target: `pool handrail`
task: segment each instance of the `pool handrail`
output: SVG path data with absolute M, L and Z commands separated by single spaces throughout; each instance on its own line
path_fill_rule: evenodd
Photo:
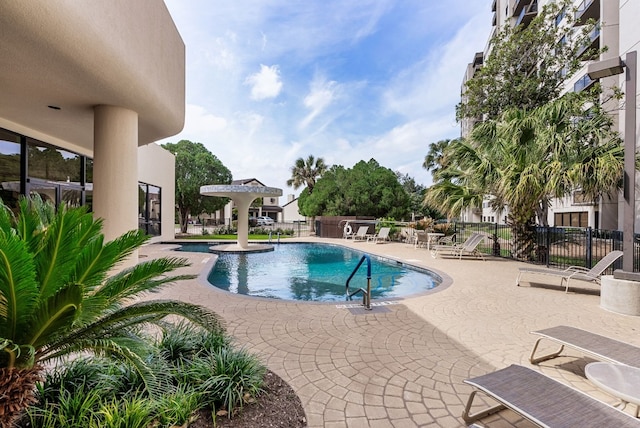
M 357 265 L 354 269 L 349 277 L 346 282 L 346 290 L 347 298 L 350 300 L 352 296 L 360 292 L 364 293 L 363 294 L 363 304 L 366 310 L 371 310 L 371 262 L 370 257 L 365 253 L 361 258 Z M 349 283 L 365 260 L 367 261 L 367 290 L 359 288 L 352 293 L 349 292 Z

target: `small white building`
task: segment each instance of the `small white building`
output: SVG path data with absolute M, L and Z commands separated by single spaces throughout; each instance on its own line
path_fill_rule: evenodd
M 288 194 L 287 197 L 287 201 L 282 207 L 281 217 L 280 217 L 279 221 L 288 223 L 295 222 L 302 222 L 306 221 L 306 217 L 300 214 L 298 207 L 298 200 L 299 198 L 292 194 Z

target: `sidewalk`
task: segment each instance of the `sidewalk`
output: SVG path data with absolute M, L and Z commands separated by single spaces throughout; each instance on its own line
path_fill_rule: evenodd
M 178 253 L 192 260 L 189 272 L 202 274 L 197 280 L 183 281 L 162 292 L 162 297 L 179 299 L 204 305 L 216 311 L 226 320 L 229 333 L 241 344 L 260 356 L 266 365 L 294 388 L 302 401 L 310 427 L 465 427 L 460 416 L 471 389 L 462 381 L 514 363 L 532 367 L 527 360 L 535 339 L 528 332 L 561 324 L 578 327 L 640 346 L 640 318 L 609 313 L 599 307 L 598 288 L 588 284 L 579 292 L 565 293 L 562 288 L 514 286 L 520 262 L 502 259 L 475 260 L 433 259 L 427 251 L 402 243 L 377 244 L 336 239 L 303 238 L 290 240 L 337 243 L 431 269 L 451 279 L 451 285 L 427 294 L 403 299 L 369 311 L 340 307 L 334 303 L 313 303 L 273 300 L 234 295 L 217 289 L 205 281 L 214 259 L 214 254 Z M 597 390 L 584 377 L 583 367 L 591 360 L 572 350 L 565 350 L 562 357 L 544 362 L 535 369 L 613 405 L 617 400 Z M 510 411 L 504 411 L 482 420 L 483 425 L 492 427 L 533 426 Z M 172 245 L 154 244 L 140 250 L 141 259 L 167 254 Z

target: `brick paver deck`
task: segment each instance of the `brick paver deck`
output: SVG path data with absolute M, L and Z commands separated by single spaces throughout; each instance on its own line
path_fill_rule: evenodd
M 179 253 L 192 261 L 189 271 L 201 274 L 199 280 L 183 281 L 163 291 L 162 297 L 180 299 L 204 305 L 216 311 L 225 319 L 229 332 L 239 344 L 259 355 L 269 368 L 290 384 L 301 398 L 310 427 L 465 427 L 460 416 L 471 389 L 462 381 L 514 363 L 530 366 L 528 356 L 536 338 L 528 332 L 562 324 L 574 326 L 640 345 L 640 318 L 611 313 L 599 308 L 598 288 L 587 284 L 578 292 L 563 293 L 563 289 L 538 286 L 515 286 L 518 269 L 523 263 L 501 259 L 478 260 L 433 259 L 427 251 L 402 243 L 379 244 L 310 238 L 314 242 L 326 241 L 345 245 L 431 269 L 450 279 L 451 285 L 431 293 L 397 300 L 391 305 L 376 307 L 370 312 L 339 307 L 334 303 L 311 303 L 273 300 L 234 295 L 209 286 L 205 278 L 216 255 L 197 253 Z M 535 369 L 611 404 L 617 400 L 595 389 L 584 377 L 584 366 L 591 360 L 567 349 L 560 358 L 544 362 Z M 532 426 L 513 413 L 504 411 L 482 420 L 483 425 L 493 427 Z M 140 250 L 141 258 L 167 254 L 171 245 L 153 244 Z

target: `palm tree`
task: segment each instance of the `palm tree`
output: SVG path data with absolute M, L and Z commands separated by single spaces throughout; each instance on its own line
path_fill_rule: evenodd
M 38 198 L 22 198 L 16 217 L 8 207 L 0 204 L 0 388 L 5 397 L 0 403 L 0 426 L 8 428 L 24 409 L 34 402 L 34 386 L 41 378 L 43 363 L 56 360 L 74 353 L 87 352 L 112 357 L 129 363 L 141 375 L 150 393 L 158 393 L 159 380 L 149 364 L 152 348 L 141 333 L 143 325 L 159 323 L 168 314 L 175 314 L 211 329 L 223 328 L 217 315 L 201 307 L 177 301 L 149 300 L 140 301 L 135 298 L 172 282 L 193 277 L 189 275 L 166 275 L 171 271 L 187 265 L 184 259 L 162 258 L 151 260 L 108 276 L 119 264 L 148 239 L 141 231 L 131 231 L 110 242 L 104 243 L 101 220 L 96 220 L 83 208 L 60 208 L 58 212 Z
M 548 202 L 551 198 L 566 196 L 578 188 L 593 200 L 620 187 L 623 167 L 623 151 L 618 135 L 613 131 L 611 118 L 602 111 L 597 103 L 586 111 L 584 95 L 570 93 L 544 106 L 531 110 L 512 109 L 505 112 L 496 120 L 490 120 L 475 126 L 468 140 L 453 141 L 448 150 L 452 163 L 439 172 L 440 181 L 428 190 L 426 200 L 455 216 L 465 207 L 478 205 L 483 195 L 492 194 L 494 209 L 509 207 L 509 220 L 515 240 L 515 254 L 517 258 L 528 259 L 532 257 L 535 232 L 536 217 L 542 222 L 546 222 Z
M 423 162 L 423 168 L 432 172 L 432 176 L 436 177 L 439 171 L 447 167 L 447 160 L 446 151 L 452 140 L 446 139 L 433 143 L 429 143 L 429 150 Z
M 292 186 L 296 190 L 302 186 L 306 186 L 308 193 L 311 194 L 318 178 L 319 178 L 326 172 L 328 168 L 323 158 L 316 158 L 312 155 L 309 155 L 306 160 L 302 158 L 297 159 L 293 167 L 291 167 L 291 178 L 287 182 L 287 186 Z M 311 223 L 310 232 L 315 234 L 315 216 L 311 216 Z

